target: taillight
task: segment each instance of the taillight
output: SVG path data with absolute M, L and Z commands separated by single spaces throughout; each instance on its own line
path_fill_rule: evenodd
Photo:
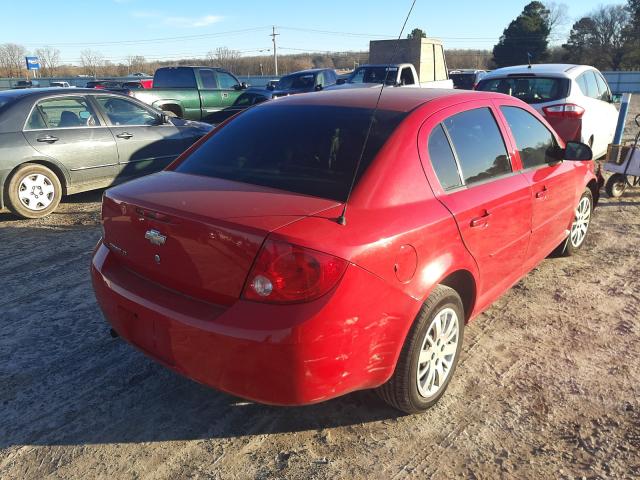
M 547 117 L 564 118 L 573 118 L 578 119 L 582 117 L 586 109 L 574 104 L 559 104 L 542 108 Z
M 242 295 L 244 299 L 268 303 L 298 303 L 313 300 L 323 295 L 336 285 L 346 270 L 347 262 L 343 259 L 324 253 L 279 241 L 267 240 L 260 251 L 248 278 Z

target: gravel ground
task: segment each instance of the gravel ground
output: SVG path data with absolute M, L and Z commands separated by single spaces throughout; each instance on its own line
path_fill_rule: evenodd
M 585 248 L 577 257 L 547 259 L 466 329 L 464 348 L 456 376 L 443 400 L 425 415 L 400 416 L 370 392 L 360 392 L 313 407 L 277 408 L 252 404 L 206 388 L 163 369 L 118 339 L 112 340 L 92 294 L 88 271 L 92 249 L 99 237 L 99 191 L 69 197 L 57 213 L 38 221 L 20 221 L 3 212 L 0 218 L 0 479 L 78 478 L 291 478 L 295 479 L 408 478 L 639 478 L 640 468 L 640 188 L 617 200 L 604 199 L 594 218 Z

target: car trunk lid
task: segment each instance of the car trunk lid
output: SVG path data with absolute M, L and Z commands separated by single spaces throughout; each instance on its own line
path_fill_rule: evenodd
M 116 255 L 122 265 L 137 274 L 162 286 L 196 298 L 224 305 L 230 305 L 240 296 L 246 277 L 265 237 L 276 229 L 340 204 L 335 201 L 215 178 L 166 171 L 107 190 L 103 203 L 104 242 Z

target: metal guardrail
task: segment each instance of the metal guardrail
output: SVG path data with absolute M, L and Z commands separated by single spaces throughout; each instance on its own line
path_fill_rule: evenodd
M 52 78 L 39 78 L 34 80 L 38 83 L 40 87 L 48 87 L 52 81 L 67 81 L 71 86 L 80 87 L 85 87 L 87 82 L 95 80 L 91 77 L 56 77 Z M 240 76 L 236 77 L 242 82 L 245 82 L 254 87 L 265 87 L 270 80 L 279 79 L 279 76 Z M 24 78 L 0 78 L 0 90 L 12 89 L 18 81 L 25 80 Z M 133 81 L 143 79 L 150 79 L 153 77 L 98 77 L 98 79 L 105 80 L 128 81 Z
M 630 93 L 640 93 L 640 71 L 607 71 L 602 72 L 608 82 L 611 89 L 615 94 Z

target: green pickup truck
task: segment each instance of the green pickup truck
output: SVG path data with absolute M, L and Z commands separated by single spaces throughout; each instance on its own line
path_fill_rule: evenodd
M 131 90 L 130 95 L 171 115 L 191 120 L 205 120 L 208 116 L 233 104 L 235 100 L 247 86 L 239 81 L 235 76 L 221 68 L 209 67 L 164 67 L 156 70 L 153 81 L 153 88 L 147 89 Z

